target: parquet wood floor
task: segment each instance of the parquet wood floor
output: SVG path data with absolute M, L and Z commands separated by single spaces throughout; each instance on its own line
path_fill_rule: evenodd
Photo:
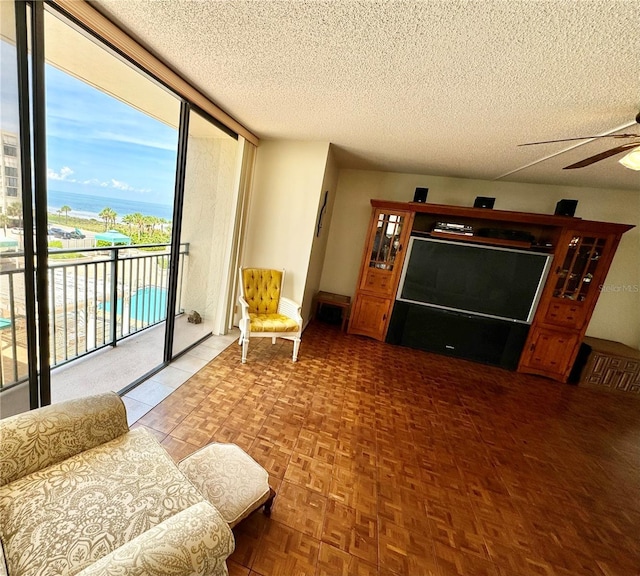
M 248 364 L 241 365 L 239 347 L 234 344 L 135 424 L 152 430 L 176 460 L 211 441 L 236 442 L 269 471 L 273 489 L 278 491 L 270 519 L 257 512 L 235 528 L 236 549 L 229 562 L 231 576 L 261 576 L 477 576 L 632 576 L 640 574 L 640 399 L 561 384 L 534 377 L 346 335 L 333 326 L 314 323 L 305 331 L 298 363 L 290 362 L 291 342 L 252 341 Z

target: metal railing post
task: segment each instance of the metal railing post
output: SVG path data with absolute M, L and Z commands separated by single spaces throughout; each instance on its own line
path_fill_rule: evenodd
M 108 250 L 109 256 L 99 261 L 55 263 L 48 267 L 49 317 L 49 343 L 51 368 L 55 368 L 108 346 L 115 347 L 120 340 L 166 321 L 170 317 L 183 312 L 181 299 L 183 282 L 187 273 L 184 257 L 189 255 L 189 243 L 181 243 L 178 254 L 172 254 L 168 244 L 156 244 L 140 245 L 142 249 L 164 249 L 162 255 L 143 253 L 122 255 L 119 251 L 128 247 L 91 248 L 83 250 L 89 257 Z M 7 362 L 9 354 L 5 354 L 4 365 L 0 369 L 0 393 L 27 380 L 29 374 L 22 374 L 19 360 L 20 348 L 26 345 L 17 321 L 23 319 L 27 322 L 28 316 L 24 295 L 15 285 L 16 278 L 24 276 L 24 266 L 14 269 L 13 264 L 5 266 L 5 262 L 24 257 L 24 252 L 0 253 L 0 293 L 8 298 L 9 306 L 0 316 L 9 323 L 2 322 L 2 338 L 10 341 L 12 365 Z M 176 292 L 176 309 L 165 309 L 161 305 L 166 300 L 168 308 L 168 275 L 165 265 L 172 258 L 179 258 Z M 125 334 L 122 327 L 118 333 L 118 313 L 122 318 L 135 313 L 134 327 Z M 136 307 L 126 305 L 126 296 L 133 297 L 132 287 L 135 283 L 137 294 Z M 76 249 L 69 248 L 51 251 L 55 254 L 72 254 Z M 119 296 L 119 276 L 123 277 L 123 290 Z M 82 332 L 85 339 L 84 347 L 79 341 Z M 63 354 L 59 354 L 58 345 L 65 346 Z M 56 315 L 56 303 L 58 301 L 61 313 Z M 56 278 L 62 284 L 59 295 Z M 102 321 L 98 321 L 98 312 L 102 310 Z M 122 275 L 118 268 L 123 262 Z M 90 333 L 92 347 L 88 347 Z M 75 329 L 75 333 L 69 334 L 69 329 Z
M 111 255 L 111 287 L 110 296 L 111 300 L 110 319 L 111 324 L 110 329 L 111 343 L 112 347 L 116 347 L 117 341 L 117 320 L 118 290 L 118 271 L 119 249 L 114 246 Z M 124 302 L 122 307 L 124 313 Z

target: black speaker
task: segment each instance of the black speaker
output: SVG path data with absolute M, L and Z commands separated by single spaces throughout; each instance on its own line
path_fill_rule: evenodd
M 577 200 L 567 199 L 562 199 L 556 204 L 556 208 L 554 214 L 557 215 L 573 217 L 575 213 L 578 202 Z
M 480 197 L 480 196 L 475 199 L 473 207 L 476 208 L 480 208 L 493 209 L 495 202 L 495 198 L 489 197 Z
M 413 202 L 421 203 L 425 203 L 429 189 L 425 188 L 417 187 L 415 190 Z
M 592 351 L 592 347 L 585 343 L 581 343 L 577 356 L 566 383 L 573 384 L 578 384 L 583 370 L 587 362 Z

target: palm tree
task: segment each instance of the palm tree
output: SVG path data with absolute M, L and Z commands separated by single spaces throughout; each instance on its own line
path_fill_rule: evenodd
M 110 215 L 111 209 L 107 207 L 105 207 L 98 215 L 105 223 L 105 232 L 108 228 L 108 224 L 110 220 Z
M 9 218 L 13 220 L 15 219 L 19 220 L 20 226 L 22 226 L 22 207 L 21 203 L 17 202 L 13 202 L 13 203 L 7 206 L 6 214 Z
M 168 219 L 164 218 L 158 218 L 158 224 L 159 222 L 161 232 L 164 233 L 165 231 L 165 225 L 170 224 L 170 222 Z
M 128 225 L 128 233 L 131 237 L 133 225 L 135 224 L 135 219 L 133 214 L 128 214 L 122 217 L 122 223 Z
M 0 213 L 0 224 L 4 229 L 4 234 L 6 238 L 7 232 L 8 216 L 4 213 Z
M 68 214 L 72 209 L 68 205 L 64 205 L 57 211 L 60 213 L 65 213 L 65 225 L 68 221 Z
M 140 241 L 141 234 L 144 228 L 145 224 L 145 217 L 141 213 L 137 212 L 131 215 L 132 222 L 137 228 L 137 240 Z
M 143 217 L 144 221 L 144 225 L 148 234 L 152 234 L 155 229 L 155 226 L 158 221 L 158 218 L 154 216 L 145 216 Z
M 117 213 L 112 209 L 108 207 L 106 207 L 97 215 L 104 220 L 105 224 L 105 231 L 108 230 L 110 224 L 114 226 L 117 217 Z

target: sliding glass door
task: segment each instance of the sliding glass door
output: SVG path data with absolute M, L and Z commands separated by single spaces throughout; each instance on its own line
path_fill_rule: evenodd
M 228 330 L 240 218 L 238 206 L 246 165 L 241 162 L 245 141 L 147 75 L 50 5 L 42 2 L 0 2 L 2 31 L 2 138 L 0 216 L 0 417 L 42 405 L 109 390 L 122 391 L 145 379 L 211 334 L 224 334 Z
M 180 258 L 175 322 L 172 350 L 174 357 L 208 335 L 224 333 L 227 311 L 224 304 L 229 278 L 229 265 L 235 219 L 239 146 L 237 136 L 223 129 L 204 114 L 191 109 L 188 114 L 188 122 L 184 187 L 181 209 L 180 243 L 183 248 Z
M 52 371 L 51 394 L 53 402 L 91 393 L 121 389 L 162 364 L 167 312 L 168 276 L 180 104 L 180 99 L 54 13 L 44 12 L 47 191 L 49 314 L 50 359 L 52 368 L 65 366 Z M 84 361 L 96 365 L 90 374 L 79 364 L 69 362 L 106 346 L 123 348 L 109 357 L 94 356 Z M 131 338 L 128 348 L 137 350 L 127 355 L 124 339 Z M 118 362 L 117 372 L 108 368 Z

